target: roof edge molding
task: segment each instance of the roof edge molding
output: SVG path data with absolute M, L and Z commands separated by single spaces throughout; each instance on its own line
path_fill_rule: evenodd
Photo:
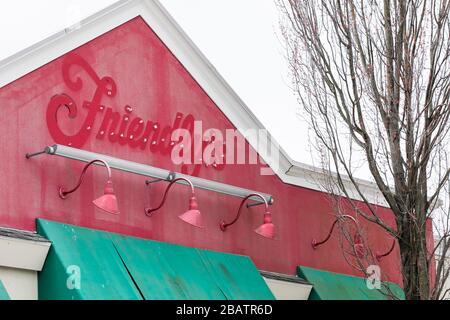
M 249 129 L 266 129 L 251 111 L 171 16 L 158 0 L 122 0 L 83 20 L 72 27 L 67 28 L 28 48 L 0 62 L 0 88 L 1 88 L 40 67 L 138 16 L 142 17 L 164 43 L 238 130 L 244 132 Z M 257 137 L 246 136 L 248 142 L 262 157 L 284 183 L 324 192 L 320 182 L 325 180 L 327 175 L 317 168 L 293 161 L 270 134 L 266 142 L 257 141 Z M 375 184 L 368 181 L 358 180 L 362 191 L 369 202 L 383 206 L 387 206 L 386 202 Z M 351 198 L 361 200 L 349 178 L 345 180 L 351 191 Z M 264 150 L 276 150 L 280 150 L 277 156 L 273 156 L 273 152 L 260 152 Z
M 3 252 L 0 256 L 0 266 L 10 268 L 37 271 L 41 271 L 51 245 L 51 242 L 35 233 L 19 230 L 3 228 L 0 228 L 0 252 Z

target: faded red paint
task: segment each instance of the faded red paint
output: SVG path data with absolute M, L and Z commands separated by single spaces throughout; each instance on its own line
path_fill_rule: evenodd
M 1 167 L 0 226 L 35 230 L 35 219 L 39 217 L 99 229 L 196 247 L 249 255 L 260 269 L 295 275 L 297 265 L 302 265 L 337 272 L 362 276 L 345 263 L 335 235 L 321 248 L 312 250 L 311 239 L 325 236 L 334 218 L 327 195 L 320 192 L 285 184 L 277 176 L 260 176 L 260 165 L 228 165 L 221 170 L 199 167 L 196 173 L 201 177 L 271 194 L 275 197 L 275 204 L 270 208 L 277 228 L 277 240 L 273 241 L 262 238 L 252 231 L 263 222 L 263 207 L 247 208 L 237 223 L 223 232 L 218 228 L 221 220 L 229 221 L 235 216 L 241 199 L 197 189 L 196 194 L 206 229 L 193 228 L 176 217 L 186 210 L 190 193 L 184 185 L 174 187 L 165 206 L 150 218 L 145 216 L 144 209 L 148 204 L 144 177 L 113 170 L 113 179 L 121 213 L 118 217 L 104 214 L 92 205 L 92 200 L 101 194 L 105 181 L 105 171 L 94 168 L 88 172 L 81 188 L 65 200 L 58 198 L 58 186 L 74 186 L 84 164 L 59 157 L 43 156 L 27 160 L 25 153 L 38 151 L 45 146 L 53 144 L 60 133 L 55 129 L 54 114 L 47 115 L 48 106 L 55 109 L 52 99 L 69 99 L 63 93 L 78 104 L 78 117 L 68 118 L 65 110 L 59 110 L 57 127 L 64 128 L 64 135 L 77 135 L 90 108 L 79 107 L 89 98 L 91 103 L 102 76 L 114 79 L 116 87 L 113 95 L 104 95 L 98 104 L 122 114 L 126 113 L 123 107 L 130 106 L 141 119 L 154 119 L 163 124 L 171 125 L 179 112 L 203 121 L 204 127 L 224 130 L 234 128 L 232 124 L 141 18 L 136 18 L 71 52 L 85 60 L 95 71 L 98 78 L 86 76 L 86 68 L 71 66 L 72 80 L 78 75 L 83 79 L 83 86 L 69 85 L 62 72 L 66 55 L 0 89 L 0 104 L 3 116 L 0 121 L 0 133 L 2 140 Z M 92 122 L 92 133 L 79 146 L 87 150 L 180 172 L 180 167 L 172 164 L 166 152 L 152 152 L 126 144 L 115 143 L 96 137 L 102 124 L 100 116 Z M 384 251 L 391 246 L 391 239 L 381 228 L 366 224 L 368 241 L 373 251 Z M 381 267 L 388 280 L 401 283 L 398 246 L 391 254 L 382 260 Z M 150 194 L 153 205 L 159 202 L 166 184 L 152 184 Z M 388 209 L 379 207 L 377 212 L 392 226 L 393 218 Z

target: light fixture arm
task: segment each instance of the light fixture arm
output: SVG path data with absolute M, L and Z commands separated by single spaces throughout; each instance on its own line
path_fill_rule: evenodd
M 66 191 L 61 187 L 60 186 L 59 193 L 60 197 L 64 199 L 68 196 L 67 195 L 72 193 L 76 191 L 81 185 L 83 181 L 86 172 L 88 168 L 92 165 L 96 163 L 101 163 L 106 167 L 108 175 L 108 181 L 111 181 L 111 171 L 110 167 L 107 162 L 99 159 L 95 159 L 95 160 L 90 161 L 83 169 L 77 184 L 76 185 L 73 189 Z
M 394 249 L 396 241 L 394 238 L 392 244 L 390 248 L 386 253 L 382 254 L 376 254 L 376 257 L 377 261 L 381 261 L 382 259 L 390 254 L 391 254 Z
M 176 178 L 171 181 L 167 187 L 163 196 L 163 198 L 160 204 L 160 205 L 155 208 L 146 208 L 145 210 L 145 214 L 150 217 L 152 214 L 154 212 L 158 210 L 163 206 L 165 202 L 169 191 L 174 184 L 182 180 L 183 181 L 187 182 L 191 189 L 192 197 L 194 197 L 195 193 L 194 187 L 192 183 L 189 179 L 183 178 Z
M 354 217 L 353 217 L 349 215 L 341 215 L 337 217 L 333 223 L 331 228 L 326 238 L 323 240 L 319 242 L 317 242 L 314 238 L 312 241 L 312 245 L 313 249 L 315 249 L 319 246 L 327 242 L 330 238 L 334 230 L 335 226 L 340 219 L 348 219 L 353 222 L 356 226 L 358 228 L 359 228 L 358 224 Z
M 221 230 L 224 231 L 230 226 L 237 222 L 241 214 L 242 207 L 243 207 L 245 203 L 248 199 L 256 197 L 261 198 L 265 206 L 266 213 L 268 213 L 268 204 L 266 200 L 262 195 L 255 193 L 254 194 L 250 194 L 242 200 L 237 214 L 233 221 L 226 223 L 223 221 L 220 225 Z

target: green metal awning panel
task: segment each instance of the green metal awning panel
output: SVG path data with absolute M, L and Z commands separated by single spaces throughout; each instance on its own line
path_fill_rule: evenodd
M 84 300 L 96 300 L 100 299 L 107 300 L 126 299 L 130 300 L 141 299 L 140 293 L 132 283 L 126 269 L 117 253 L 108 233 L 57 223 L 38 219 L 37 224 L 37 232 L 53 242 L 42 271 L 38 275 L 38 299 Z M 79 288 L 76 286 L 79 280 Z
M 205 273 L 203 262 L 201 261 L 197 250 L 163 243 L 154 242 L 133 238 L 116 236 L 114 240 L 120 255 L 127 266 L 130 273 L 138 285 L 146 300 L 177 299 L 195 299 L 195 297 L 207 299 L 224 299 L 226 298 L 212 280 L 209 273 Z
M 365 278 L 346 275 L 300 266 L 297 269 L 298 276 L 310 282 L 313 286 L 309 299 L 312 300 L 381 300 L 392 299 L 392 294 L 398 299 L 403 299 L 405 298 L 403 290 L 396 283 L 386 282 L 383 283 L 380 290 L 376 289 L 372 290 L 368 288 Z
M 210 273 L 221 290 L 227 299 L 239 299 L 243 300 L 250 299 L 260 300 L 275 299 L 274 295 L 271 292 L 261 274 L 256 268 L 250 258 L 236 255 L 225 255 L 219 252 L 207 251 L 200 251 L 201 255 L 209 273 Z
M 150 300 L 191 299 L 197 300 L 208 299 L 274 299 L 273 295 L 251 260 L 247 257 L 192 248 L 131 237 L 52 222 L 44 220 L 37 220 L 38 232 L 53 242 L 43 270 L 39 275 L 39 299 L 146 299 Z M 68 270 L 70 266 L 79 267 L 80 279 L 80 289 L 74 289 L 70 282 L 67 286 L 68 277 L 72 276 Z
M 3 284 L 1 280 L 0 281 L 0 300 L 10 300 L 10 297 Z
M 216 300 L 274 299 L 273 295 L 251 260 L 248 257 L 203 250 L 170 244 L 119 235 L 113 235 L 113 239 L 119 254 L 127 267 L 130 274 L 138 285 L 145 299 L 151 300 L 160 299 L 193 299 Z

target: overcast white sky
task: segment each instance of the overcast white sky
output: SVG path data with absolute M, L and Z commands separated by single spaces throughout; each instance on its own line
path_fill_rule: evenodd
M 200 49 L 289 154 L 297 161 L 310 162 L 305 135 L 305 125 L 297 118 L 298 106 L 295 96 L 288 87 L 289 81 L 286 64 L 282 54 L 282 47 L 276 35 L 278 31 L 278 13 L 273 0 L 160 0 Z M 0 60 L 5 58 L 69 26 L 115 2 L 114 0 L 38 0 L 7 0 L 0 2 Z

